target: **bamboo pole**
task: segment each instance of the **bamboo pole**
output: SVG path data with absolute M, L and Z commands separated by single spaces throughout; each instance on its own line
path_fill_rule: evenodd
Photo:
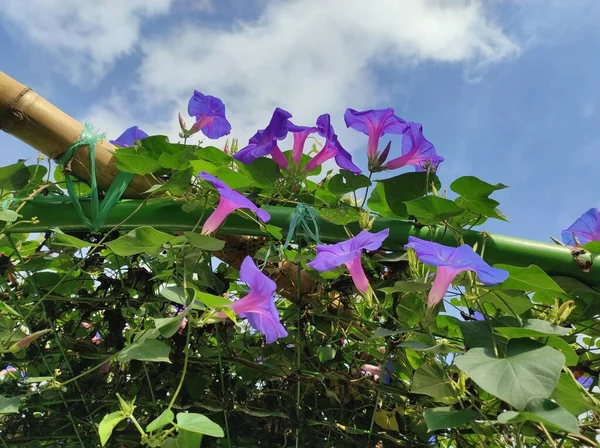
M 53 105 L 48 101 L 26 86 L 0 71 L 0 129 L 28 144 L 51 159 L 56 160 L 69 148 L 76 142 L 83 128 L 83 125 Z M 100 140 L 96 146 L 96 177 L 99 187 L 106 191 L 119 172 L 115 164 L 113 153 L 117 148 L 106 140 Z M 71 161 L 70 167 L 73 173 L 85 181 L 90 181 L 90 165 L 89 150 L 87 146 L 83 146 L 76 151 Z M 153 185 L 157 182 L 149 177 L 136 176 L 131 182 L 124 196 L 130 198 L 138 198 Z

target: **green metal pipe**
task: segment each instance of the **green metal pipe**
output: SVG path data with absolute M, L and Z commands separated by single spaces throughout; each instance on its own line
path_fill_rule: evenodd
M 499 263 L 520 266 L 537 265 L 550 275 L 572 277 L 590 286 L 600 286 L 600 254 L 591 255 L 592 265 L 588 273 L 582 271 L 574 260 L 569 249 L 556 245 L 500 235 L 482 233 L 474 231 L 463 231 L 463 237 L 466 243 L 472 245 L 477 242 L 480 248 L 485 239 L 484 259 L 491 264 Z M 192 230 L 202 215 L 201 209 L 189 214 L 181 210 L 182 203 L 160 199 L 148 201 L 140 207 L 142 200 L 123 200 L 114 207 L 103 228 L 109 230 L 122 223 L 120 230 L 129 230 L 146 225 L 165 231 L 177 231 Z M 66 232 L 89 230 L 79 219 L 73 206 L 68 198 L 42 197 L 29 202 L 21 210 L 24 222 L 36 216 L 40 223 L 20 223 L 5 231 L 13 233 L 44 232 L 55 226 Z M 384 248 L 390 250 L 402 250 L 410 235 L 434 241 L 454 247 L 456 242 L 452 233 L 441 227 L 416 227 L 411 222 L 397 219 L 377 218 L 373 227 L 373 232 L 389 227 L 390 235 L 384 243 Z M 237 215 L 231 215 L 220 229 L 224 233 L 258 236 L 266 235 L 256 223 Z M 323 242 L 336 242 L 348 238 L 342 227 L 318 218 L 320 236 Z M 271 215 L 270 224 L 280 227 L 287 232 L 294 208 L 269 206 L 263 208 Z M 83 210 L 89 215 L 90 201 L 82 201 Z M 349 225 L 353 231 L 358 231 L 358 226 Z M 209 216 L 208 209 L 203 218 Z

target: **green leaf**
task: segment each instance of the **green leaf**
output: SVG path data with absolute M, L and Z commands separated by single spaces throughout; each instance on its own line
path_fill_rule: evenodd
M 152 154 L 140 146 L 132 146 L 134 147 L 122 148 L 115 151 L 114 155 L 115 159 L 115 163 L 118 169 L 124 172 L 142 175 L 149 174 L 162 168 L 160 163 L 158 161 L 159 154 Z
M 327 362 L 335 358 L 337 352 L 336 349 L 330 346 L 322 346 L 318 348 L 318 354 L 319 360 L 323 363 Z
M 555 348 L 563 353 L 565 357 L 565 366 L 574 366 L 578 364 L 579 357 L 576 352 L 570 344 L 566 341 L 560 337 L 556 336 L 545 337 L 545 342 L 547 346 Z
M 149 226 L 144 226 L 136 229 L 106 244 L 116 254 L 120 256 L 128 256 L 142 253 L 157 254 L 162 250 L 162 245 L 173 239 L 175 237 L 168 234 L 157 230 Z
M 282 228 L 280 227 L 269 224 L 265 224 L 265 228 L 270 235 L 279 240 L 283 239 Z
M 240 162 L 237 162 L 238 167 L 248 178 L 252 179 L 255 184 L 263 188 L 271 187 L 277 180 L 281 178 L 281 173 L 277 164 L 271 159 L 263 157 L 255 159 L 251 164 L 244 164 Z
M 218 251 L 224 248 L 226 242 L 210 236 L 192 232 L 183 232 L 187 240 L 193 247 L 208 251 Z
M 186 316 L 186 313 L 181 313 L 176 316 L 167 318 L 155 318 L 154 320 L 156 329 L 159 331 L 162 336 L 168 338 L 174 335 L 180 328 L 183 321 Z
M 252 185 L 252 180 L 245 175 L 240 172 L 233 171 L 232 169 L 223 166 L 218 168 L 214 175 L 217 178 L 222 181 L 226 184 L 231 188 L 235 190 L 246 189 Z
M 405 329 L 390 330 L 383 328 L 377 328 L 376 330 L 371 337 L 372 339 L 377 338 L 390 336 L 398 334 L 407 332 L 409 330 Z
M 488 322 L 480 321 L 458 321 L 457 323 L 462 333 L 464 340 L 464 344 L 471 349 L 477 347 L 494 349 L 494 339 Z
M 181 429 L 178 430 L 178 435 L 176 439 L 177 443 L 177 447 L 182 448 L 197 448 L 201 447 L 202 440 L 203 436 L 202 434 L 189 431 Z
M 532 399 L 527 405 L 525 411 L 518 412 L 512 411 L 508 411 L 503 413 L 498 416 L 498 422 L 504 424 L 515 423 L 519 422 L 532 421 L 538 422 L 558 429 L 564 431 L 577 434 L 579 433 L 576 417 L 571 414 L 557 404 L 547 399 L 541 399 Z
M 499 285 L 488 287 L 491 289 L 508 289 L 521 290 L 526 292 L 549 291 L 563 295 L 566 293 L 560 286 L 539 267 L 535 265 L 531 265 L 525 268 L 501 264 L 497 264 L 493 266 L 510 272 L 509 278 Z
M 365 176 L 361 174 L 357 175 L 349 171 L 341 169 L 339 174 L 334 175 L 328 182 L 327 187 L 329 191 L 337 196 L 343 196 L 348 193 L 355 191 L 361 188 L 365 188 L 371 185 L 371 181 Z
M 82 249 L 87 247 L 94 246 L 94 244 L 80 239 L 76 237 L 63 233 L 60 229 L 56 228 L 49 229 L 54 232 L 54 237 L 52 243 L 59 246 L 73 247 L 78 249 Z
M 178 428 L 195 433 L 207 435 L 214 437 L 225 437 L 221 427 L 202 414 L 190 413 L 177 413 L 177 424 Z
M 8 209 L 4 210 L 0 210 L 0 221 L 11 222 L 17 221 L 15 220 L 18 219 L 19 215 L 18 213 L 12 210 Z
M 174 421 L 175 415 L 170 409 L 166 409 L 155 419 L 147 425 L 146 430 L 148 432 L 152 432 L 162 428 L 168 424 Z
M 471 349 L 464 355 L 455 358 L 455 364 L 483 389 L 520 410 L 524 409 L 531 398 L 548 398 L 552 393 L 558 381 L 559 375 L 565 361 L 564 355 L 556 350 L 529 339 L 516 339 L 509 341 L 506 358 L 497 358 L 492 349 L 476 348 Z
M 142 342 L 135 342 L 127 346 L 117 354 L 117 358 L 119 361 L 126 362 L 133 360 L 156 362 L 165 362 L 170 363 L 169 356 L 171 348 L 163 342 L 155 339 L 147 339 Z
M 7 303 L 0 301 L 0 314 L 10 314 L 22 317 L 21 316 L 18 312 L 8 305 Z
M 327 221 L 337 225 L 345 225 L 354 222 L 358 221 L 360 218 L 360 212 L 356 209 L 352 207 L 346 206 L 342 206 L 338 208 L 321 209 L 319 215 L 322 218 Z
M 436 364 L 424 364 L 417 369 L 414 374 L 411 392 L 417 394 L 427 395 L 434 398 L 438 399 L 451 397 L 454 398 L 455 394 L 454 390 L 449 380 L 445 375 L 441 367 Z
M 416 293 L 426 291 L 430 288 L 430 285 L 425 283 L 413 281 L 397 281 L 393 286 L 380 288 L 378 289 L 388 294 L 400 292 Z
M 411 172 L 380 181 L 384 185 L 385 199 L 389 207 L 394 214 L 399 217 L 404 217 L 408 216 L 406 205 L 403 203 L 420 198 L 428 194 L 430 190 L 429 186 L 433 183 L 438 191 L 441 187 L 441 183 L 435 174 L 424 172 Z
M 463 213 L 463 209 L 455 204 L 453 201 L 436 196 L 426 196 L 405 203 L 408 215 L 413 215 L 421 224 L 430 225 L 437 224 L 444 221 L 453 216 L 459 215 Z
M 507 291 L 497 290 L 492 290 L 480 297 L 481 301 L 486 305 L 486 309 L 492 309 L 491 315 L 496 315 L 496 310 L 500 310 L 503 314 L 514 315 L 520 315 L 529 310 L 533 305 L 528 295 L 519 291 L 505 290 Z
M 385 187 L 382 182 L 378 182 L 369 197 L 367 203 L 368 207 L 374 212 L 378 213 L 381 217 L 392 217 L 396 216 L 392 212 L 387 202 L 385 194 Z M 404 214 L 401 216 L 406 216 L 406 210 L 404 206 Z
M 20 402 L 21 396 L 10 397 L 6 397 L 0 394 L 0 415 L 18 413 L 19 411 Z
M 0 167 L 0 190 L 4 190 L 17 191 L 23 189 L 28 183 L 31 177 L 31 173 L 22 160 L 17 163 L 2 167 Z
M 600 241 L 593 241 L 583 245 L 583 248 L 591 253 L 595 254 L 599 254 L 600 252 Z
M 538 319 L 530 319 L 525 320 L 522 327 L 497 327 L 494 329 L 509 339 L 514 338 L 533 337 L 542 335 L 553 335 L 564 336 L 570 333 L 571 329 L 556 325 L 544 320 Z
M 552 394 L 551 398 L 562 407 L 575 416 L 578 416 L 592 409 L 592 407 L 588 402 L 579 384 L 569 375 L 565 373 L 561 373 L 558 383 Z
M 217 166 L 226 166 L 230 164 L 233 159 L 222 150 L 212 146 L 208 146 L 210 147 L 201 148 L 195 151 L 194 155 L 203 160 L 208 161 Z
M 126 418 L 126 415 L 121 411 L 117 411 L 112 413 L 105 415 L 99 425 L 98 431 L 100 436 L 101 445 L 104 447 L 111 435 L 114 429 L 120 422 Z
M 469 409 L 457 410 L 450 407 L 437 407 L 424 410 L 423 415 L 429 431 L 435 431 L 441 429 L 446 429 L 459 427 L 474 420 L 478 417 L 478 413 Z
M 466 198 L 483 196 L 486 197 L 498 190 L 507 188 L 509 187 L 501 183 L 493 185 L 479 179 L 473 176 L 464 176 L 457 179 L 450 184 L 451 190 Z
M 202 292 L 196 290 L 196 297 L 194 297 L 208 307 L 213 308 L 219 308 L 227 306 L 231 304 L 230 300 L 221 296 L 217 296 Z

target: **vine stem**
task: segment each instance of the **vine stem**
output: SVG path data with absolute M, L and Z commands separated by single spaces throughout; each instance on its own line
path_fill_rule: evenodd
M 186 338 L 184 352 L 184 363 L 182 372 L 179 383 L 177 387 L 169 404 L 168 409 L 172 408 L 182 388 L 185 378 L 187 370 L 189 355 L 189 348 L 191 333 L 191 325 L 188 321 L 188 325 L 186 327 Z
M 299 448 L 300 438 L 300 410 L 301 394 L 300 371 L 301 349 L 301 316 L 300 305 L 301 293 L 300 289 L 301 281 L 301 265 L 299 262 L 297 265 L 296 295 L 297 317 L 297 339 L 296 362 L 297 379 L 296 402 L 296 420 L 295 443 L 296 448 Z M 301 247 L 300 240 L 298 240 L 298 251 L 301 255 Z M 296 233 L 296 237 L 298 237 L 297 232 Z
M 225 390 L 223 369 L 219 336 L 220 333 L 218 327 L 216 328 L 217 344 L 217 349 L 219 366 L 221 387 L 223 398 L 225 398 Z M 223 405 L 223 412 L 225 424 L 226 434 L 229 448 L 231 448 L 231 442 L 228 422 L 227 407 Z

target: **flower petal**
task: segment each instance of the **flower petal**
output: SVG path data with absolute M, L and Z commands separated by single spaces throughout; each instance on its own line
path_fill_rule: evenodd
M 596 208 L 591 208 L 583 214 L 568 228 L 562 232 L 562 239 L 565 244 L 574 245 L 573 232 L 581 244 L 585 244 L 594 241 L 600 240 L 600 211 Z
M 129 128 L 120 136 L 115 140 L 109 140 L 110 143 L 116 146 L 121 147 L 129 147 L 134 145 L 135 141 L 140 140 L 149 136 L 148 134 L 138 128 L 138 126 L 134 126 Z

